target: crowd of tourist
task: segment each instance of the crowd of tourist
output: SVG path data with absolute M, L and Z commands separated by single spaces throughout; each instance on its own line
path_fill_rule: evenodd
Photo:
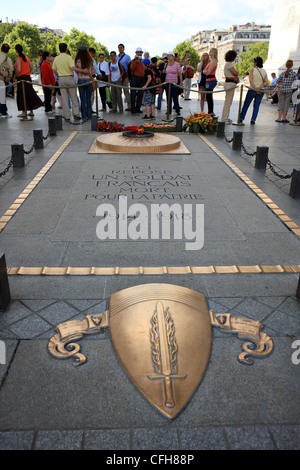
M 203 54 L 195 70 L 191 65 L 188 50 L 181 58 L 176 52 L 163 53 L 160 59 L 156 57 L 150 58 L 149 52 L 137 47 L 133 59 L 126 53 L 124 44 L 118 44 L 118 51 L 111 51 L 109 61 L 106 62 L 104 53 L 100 52 L 97 58 L 95 49 L 80 46 L 73 60 L 66 43 L 59 43 L 59 54 L 41 50 L 37 64 L 44 95 L 44 102 L 40 99 L 33 86 L 31 77 L 33 68 L 31 62 L 23 52 L 21 43 L 14 46 L 17 56 L 14 65 L 8 55 L 10 48 L 8 44 L 2 44 L 0 55 L 0 117 L 10 118 L 6 103 L 6 96 L 13 96 L 16 87 L 17 97 L 18 117 L 24 117 L 28 110 L 30 116 L 34 116 L 34 110 L 43 106 L 46 114 L 53 113 L 57 102 L 65 120 L 70 121 L 72 115 L 74 120 L 86 121 L 92 117 L 94 103 L 98 93 L 101 101 L 101 112 L 123 113 L 123 92 L 126 104 L 125 110 L 134 115 L 143 113 L 141 107 L 145 106 L 144 120 L 155 119 L 155 108 L 161 109 L 164 92 L 166 94 L 167 114 L 171 114 L 173 110 L 180 116 L 179 95 L 185 100 L 190 100 L 190 92 L 193 78 L 196 71 L 199 94 L 200 111 L 204 112 L 206 102 L 208 115 L 214 116 L 214 105 L 213 92 L 217 84 L 216 72 L 218 64 L 218 51 L 214 48 Z M 291 101 L 295 82 L 300 80 L 300 69 L 297 73 L 292 70 L 293 63 L 290 59 L 286 63 L 286 70 L 277 77 L 273 74 L 270 84 L 260 56 L 253 59 L 253 66 L 248 75 L 248 89 L 239 118 L 242 123 L 253 100 L 253 109 L 251 117 L 251 125 L 255 124 L 265 89 L 269 86 L 271 102 L 278 105 L 278 116 L 277 123 L 288 123 L 287 114 Z M 226 51 L 224 71 L 225 81 L 224 85 L 225 97 L 221 120 L 227 124 L 232 122 L 229 118 L 230 110 L 239 78 L 238 73 L 234 65 L 237 54 L 234 50 Z

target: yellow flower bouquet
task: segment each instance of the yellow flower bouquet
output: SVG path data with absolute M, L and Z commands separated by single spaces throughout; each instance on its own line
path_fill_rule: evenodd
M 188 130 L 189 133 L 203 133 L 207 132 L 212 133 L 216 130 L 217 120 L 218 122 L 218 117 L 209 115 L 203 112 L 199 113 L 195 113 L 186 117 L 185 119 L 185 123 L 183 127 L 183 131 Z

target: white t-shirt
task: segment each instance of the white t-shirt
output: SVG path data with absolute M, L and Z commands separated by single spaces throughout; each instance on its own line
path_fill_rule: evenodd
M 103 72 L 107 75 L 109 75 L 110 71 L 109 70 L 108 63 L 104 60 L 101 64 L 99 61 L 98 66 L 98 72 L 95 72 L 101 74 L 101 72 Z M 105 87 L 106 85 L 98 82 L 98 87 Z
M 111 82 L 117 82 L 121 75 L 119 67 L 118 60 L 115 64 L 111 63 L 110 64 L 109 69 L 110 67 Z

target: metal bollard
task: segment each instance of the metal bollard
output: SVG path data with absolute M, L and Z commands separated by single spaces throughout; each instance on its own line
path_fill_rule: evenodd
M 98 130 L 97 126 L 98 122 L 98 116 L 96 114 L 92 114 L 91 119 L 91 131 L 96 131 Z
M 13 160 L 13 168 L 22 168 L 25 166 L 24 155 L 24 151 L 23 144 L 13 144 L 11 145 L 11 149 Z
M 268 158 L 268 154 L 269 148 L 267 147 L 263 147 L 257 146 L 256 154 L 255 167 L 257 169 L 265 170 L 267 165 Z
M 0 253 L 0 311 L 5 311 L 11 299 L 10 291 L 9 287 L 7 271 L 6 262 L 4 253 Z
M 242 140 L 243 133 L 241 132 L 235 132 L 234 130 L 233 135 L 232 150 L 239 151 L 241 150 Z
M 56 130 L 61 131 L 59 130 L 63 130 L 62 121 L 62 116 L 61 114 L 57 114 L 56 116 L 55 114 L 56 124 Z
M 54 117 L 50 117 L 52 118 L 48 118 L 48 128 L 50 136 L 56 136 L 56 118 Z
M 289 195 L 293 198 L 296 199 L 296 198 L 300 198 L 300 170 L 293 169 L 291 183 Z
M 34 144 L 34 148 L 37 149 L 42 149 L 44 148 L 43 131 L 42 129 L 34 129 L 33 132 Z
M 182 132 L 183 126 L 183 117 L 179 116 L 177 116 L 176 119 L 176 132 Z
M 221 121 L 218 121 L 217 124 L 217 132 L 216 136 L 219 138 L 223 138 L 224 137 L 225 129 L 225 122 Z

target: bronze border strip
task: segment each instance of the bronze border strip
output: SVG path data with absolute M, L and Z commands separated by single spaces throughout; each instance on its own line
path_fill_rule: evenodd
M 73 131 L 71 135 L 67 139 L 59 148 L 43 167 L 36 175 L 17 198 L 0 218 L 0 233 L 6 225 L 19 209 L 23 203 L 30 194 L 36 187 L 42 179 L 47 173 L 57 160 L 76 135 L 77 135 L 78 131 Z
M 228 158 L 221 152 L 202 135 L 198 133 L 198 135 L 218 157 L 240 178 L 268 207 L 284 224 L 287 228 L 291 231 L 300 239 L 300 227 L 270 198 L 256 185 Z
M 300 273 L 300 265 L 263 265 L 241 266 L 234 265 L 230 266 L 215 266 L 192 266 L 170 267 L 165 266 L 157 267 L 71 267 L 12 267 L 7 269 L 8 275 L 24 275 L 39 276 L 43 275 L 47 276 L 56 275 L 54 276 L 74 275 L 85 276 L 92 275 L 99 276 L 122 275 L 161 275 L 166 274 L 170 275 L 203 274 L 266 274 L 289 273 Z

